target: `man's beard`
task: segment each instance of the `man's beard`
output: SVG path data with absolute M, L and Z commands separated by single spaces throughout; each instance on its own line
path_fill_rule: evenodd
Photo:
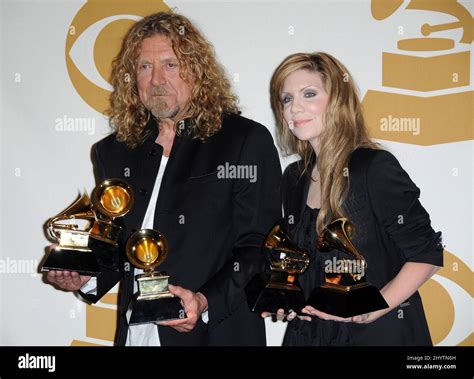
M 154 96 L 156 97 L 152 97 L 148 104 L 145 104 L 146 108 L 158 119 L 172 119 L 179 113 L 180 109 L 179 105 L 177 105 L 173 108 L 169 108 L 166 102 L 163 98 Z
M 167 96 L 172 95 L 163 87 L 159 86 L 155 86 L 150 88 L 148 96 L 149 101 L 145 105 L 148 110 L 158 119 L 166 119 L 164 118 L 172 119 L 179 113 L 180 109 L 178 104 L 173 108 L 169 108 L 163 96 Z

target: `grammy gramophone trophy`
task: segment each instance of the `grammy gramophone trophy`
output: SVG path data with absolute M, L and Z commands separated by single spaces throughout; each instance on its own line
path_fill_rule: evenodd
M 347 218 L 340 218 L 326 226 L 320 236 L 317 249 L 322 252 L 337 250 L 352 256 L 355 260 L 346 259 L 340 260 L 341 265 L 336 266 L 333 271 L 325 273 L 325 282 L 311 293 L 308 304 L 323 312 L 342 317 L 350 317 L 386 308 L 388 305 L 378 289 L 367 282 L 365 276 L 367 264 L 363 256 L 357 251 L 350 238 L 356 230 Z
M 186 314 L 181 304 L 180 298 L 169 292 L 168 285 L 169 275 L 154 270 L 166 259 L 168 252 L 168 246 L 167 241 L 163 234 L 153 229 L 141 229 L 131 235 L 126 244 L 126 253 L 129 260 L 134 266 L 145 272 L 136 276 L 138 287 L 138 292 L 135 296 L 132 304 L 132 308 L 129 325 L 143 324 L 185 318 Z
M 47 232 L 50 239 L 58 244 L 48 255 L 42 266 L 41 271 L 46 272 L 53 270 L 60 270 L 75 271 L 82 275 L 99 276 L 101 266 L 113 271 L 119 271 L 118 239 L 122 229 L 114 220 L 128 213 L 132 206 L 134 199 L 132 190 L 127 183 L 119 179 L 108 179 L 95 187 L 90 198 L 87 193 L 83 193 L 65 210 L 47 221 Z
M 270 272 L 258 274 L 249 282 L 245 289 L 247 297 L 247 301 L 250 309 L 255 312 L 268 312 L 274 314 L 281 308 L 287 311 L 292 310 L 299 313 L 305 304 L 305 299 L 304 294 L 298 283 L 298 275 L 304 272 L 308 267 L 310 263 L 309 254 L 304 250 L 295 245 L 284 229 L 283 223 L 279 221 L 273 227 L 268 234 L 264 243 L 264 248 L 270 268 Z

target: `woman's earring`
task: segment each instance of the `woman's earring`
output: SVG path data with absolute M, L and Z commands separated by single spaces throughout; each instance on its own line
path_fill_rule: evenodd
M 291 120 L 288 122 L 288 126 L 290 130 L 293 130 L 294 128 L 294 124 L 293 120 Z

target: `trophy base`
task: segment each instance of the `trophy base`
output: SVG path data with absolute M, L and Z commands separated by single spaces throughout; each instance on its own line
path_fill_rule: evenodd
M 98 276 L 101 272 L 94 253 L 90 251 L 81 251 L 69 249 L 65 249 L 58 247 L 56 247 L 51 250 L 47 258 L 41 268 L 41 272 L 58 271 L 76 271 L 81 275 Z
M 248 305 L 251 311 L 260 313 L 265 312 L 276 314 L 278 309 L 283 309 L 286 311 L 292 310 L 300 314 L 305 305 L 305 298 L 301 289 L 296 285 L 291 286 L 282 284 L 274 283 L 270 283 L 270 274 L 257 274 L 248 284 L 245 289 Z
M 120 266 L 119 255 L 117 246 L 112 245 L 90 237 L 89 242 L 89 246 L 96 258 L 96 260 L 100 268 L 104 268 L 111 271 L 116 272 L 120 272 Z
M 183 308 L 179 297 L 166 297 L 158 299 L 148 300 L 138 300 L 136 295 L 133 300 L 132 311 L 129 322 L 129 325 L 134 325 L 152 323 L 187 318 L 186 314 Z
M 344 286 L 329 284 L 325 284 L 315 289 L 312 293 L 307 303 L 317 309 L 326 313 L 337 316 L 346 318 L 382 309 L 388 308 L 388 304 L 375 286 L 364 283 L 360 285 L 350 286 Z

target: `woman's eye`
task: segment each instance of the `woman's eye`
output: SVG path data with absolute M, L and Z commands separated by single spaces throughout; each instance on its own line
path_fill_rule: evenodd
M 284 105 L 290 102 L 291 100 L 291 98 L 287 96 L 283 97 L 281 100 L 282 104 L 284 104 Z
M 305 98 L 306 97 L 308 98 L 316 96 L 316 93 L 311 91 L 310 92 L 306 92 L 305 94 Z

